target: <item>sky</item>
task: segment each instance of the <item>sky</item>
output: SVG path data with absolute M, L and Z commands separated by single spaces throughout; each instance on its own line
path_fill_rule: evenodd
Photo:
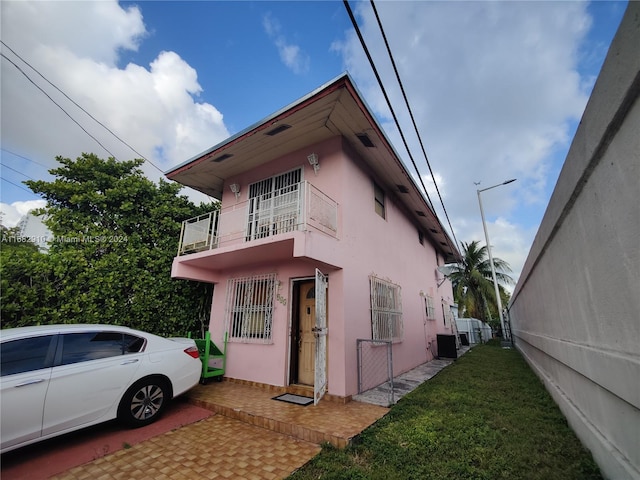
M 149 160 L 142 168 L 148 177 L 156 181 L 164 172 L 299 99 L 347 70 L 411 173 L 418 178 L 342 1 L 55 1 L 2 0 L 1 5 L 1 102 L 0 209 L 4 226 L 14 226 L 28 210 L 45 204 L 21 182 L 30 179 L 52 180 L 49 170 L 56 167 L 55 156 L 77 158 L 83 151 L 124 160 L 143 156 Z M 513 178 L 518 181 L 481 193 L 493 255 L 508 262 L 518 277 L 540 223 L 597 76 L 628 3 L 624 1 L 401 1 L 379 0 L 374 2 L 457 241 L 466 243 L 477 240 L 485 244 L 477 191 Z M 349 2 L 440 219 L 449 228 L 395 76 L 371 2 Z M 207 199 L 184 189 L 197 202 Z

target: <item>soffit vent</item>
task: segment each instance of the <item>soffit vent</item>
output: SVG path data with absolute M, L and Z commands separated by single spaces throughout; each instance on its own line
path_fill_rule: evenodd
M 356 134 L 357 137 L 364 146 L 368 148 L 374 148 L 375 146 L 371 140 L 366 133 L 359 133 L 361 134 Z
M 399 192 L 404 193 L 409 193 L 409 191 L 407 187 L 403 185 L 399 184 L 395 186 L 397 186 Z
M 281 124 L 274 128 L 269 131 L 266 132 L 265 135 L 272 136 L 274 136 L 290 128 L 291 128 L 291 126 L 287 124 Z
M 219 163 L 233 156 L 233 154 L 226 153 L 218 157 L 213 159 L 212 161 L 215 163 Z

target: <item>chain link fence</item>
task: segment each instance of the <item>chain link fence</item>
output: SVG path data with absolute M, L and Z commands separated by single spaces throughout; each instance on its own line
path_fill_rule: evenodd
M 387 384 L 390 397 L 390 404 L 394 404 L 393 366 L 392 353 L 392 341 L 375 340 L 367 339 L 357 339 L 358 394 L 383 385 L 387 391 Z

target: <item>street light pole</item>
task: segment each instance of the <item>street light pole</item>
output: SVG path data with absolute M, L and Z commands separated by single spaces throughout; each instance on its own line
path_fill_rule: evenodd
M 482 221 L 487 247 L 495 291 L 498 310 L 502 332 L 503 340 L 508 340 L 511 338 L 506 338 L 507 334 L 504 323 L 504 318 L 502 310 L 502 304 L 496 274 L 489 237 L 485 219 L 483 207 L 481 199 L 481 192 L 514 182 L 517 179 L 511 179 L 502 183 L 483 189 L 478 189 L 477 192 Z

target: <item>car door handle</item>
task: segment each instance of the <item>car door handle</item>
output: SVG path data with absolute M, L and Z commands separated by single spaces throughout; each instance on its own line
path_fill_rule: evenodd
M 135 363 L 139 361 L 139 359 L 130 359 L 132 360 L 128 360 L 122 363 L 121 365 L 125 365 Z
M 29 380 L 24 382 L 20 384 L 15 385 L 16 388 L 41 383 L 45 381 L 44 379 L 35 379 L 33 380 Z

